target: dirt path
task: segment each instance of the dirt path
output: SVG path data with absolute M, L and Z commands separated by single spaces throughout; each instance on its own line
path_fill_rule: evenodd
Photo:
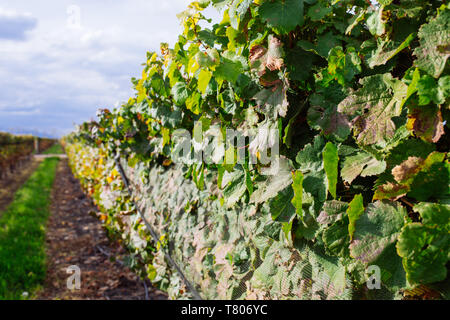
M 61 160 L 56 176 L 52 198 L 51 215 L 48 222 L 47 239 L 47 248 L 48 266 L 47 277 L 43 291 L 38 294 L 38 299 L 65 299 L 89 300 L 93 299 L 108 300 L 146 300 L 146 290 L 142 281 L 120 262 L 120 257 L 127 254 L 119 245 L 110 243 L 99 221 L 88 213 L 96 209 L 82 191 L 77 180 L 73 176 L 65 160 Z M 67 278 L 71 275 L 67 273 L 67 267 L 77 265 L 81 270 L 81 289 L 72 292 L 67 287 Z M 147 283 L 148 291 L 147 299 L 154 300 L 168 299 L 164 293 L 153 288 Z M 107 256 L 118 257 L 118 261 L 114 262 Z
M 40 162 L 34 159 L 27 163 L 22 166 L 22 168 L 18 168 L 15 172 L 4 179 L 0 179 L 0 215 L 7 207 L 11 203 L 14 198 L 15 192 L 20 188 L 36 169 Z

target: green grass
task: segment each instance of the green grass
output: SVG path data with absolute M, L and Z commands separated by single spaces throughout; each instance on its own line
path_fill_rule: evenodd
M 45 150 L 42 154 L 46 155 L 51 154 L 63 154 L 64 152 L 63 148 L 62 147 L 59 143 L 56 143 L 49 148 L 50 149 Z
M 50 196 L 58 162 L 57 158 L 49 158 L 42 162 L 38 168 L 19 190 L 15 194 L 14 199 L 5 212 L 0 213 L 0 300 L 22 299 L 22 293 L 27 292 L 31 294 L 42 284 L 46 276 L 45 231 L 46 224 L 49 213 Z

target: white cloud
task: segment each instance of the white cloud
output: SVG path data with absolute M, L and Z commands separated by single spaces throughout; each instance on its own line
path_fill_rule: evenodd
M 37 18 L 32 17 L 30 13 L 24 13 L 20 14 L 13 10 L 7 10 L 0 8 L 0 39 L 4 39 L 16 41 L 22 41 L 26 39 L 27 32 L 34 29 L 37 25 Z
M 31 21 L 40 21 L 24 41 L 0 40 L 0 130 L 29 126 L 41 130 L 65 132 L 73 128 L 73 122 L 81 122 L 94 117 L 99 107 L 113 107 L 117 101 L 126 101 L 132 93 L 130 78 L 139 76 L 147 51 L 159 51 L 159 42 L 168 42 L 173 45 L 182 29 L 175 15 L 185 9 L 191 0 L 132 0 L 128 1 L 110 0 L 61 0 L 56 2 L 52 0 L 31 1 L 27 0 L 2 0 L 3 7 L 0 11 L 5 16 L 26 17 Z M 80 14 L 79 28 L 72 28 L 67 9 L 72 4 L 78 5 Z M 23 34 L 25 29 L 17 27 Z

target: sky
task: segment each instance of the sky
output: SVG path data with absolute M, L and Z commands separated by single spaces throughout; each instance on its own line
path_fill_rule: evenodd
M 0 5 L 0 131 L 31 133 L 60 137 L 72 131 L 76 125 L 94 118 L 98 108 L 112 108 L 119 103 L 126 101 L 133 93 L 130 78 L 140 77 L 147 51 L 159 51 L 160 42 L 168 42 L 172 47 L 182 29 L 176 14 L 186 9 L 191 0 L 38 0 L 1 0 Z M 218 13 L 212 8 L 203 13 L 208 17 L 218 19 Z

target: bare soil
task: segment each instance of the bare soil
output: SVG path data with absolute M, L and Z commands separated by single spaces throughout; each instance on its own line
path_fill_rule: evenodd
M 66 160 L 62 159 L 57 170 L 52 197 L 51 216 L 48 222 L 46 243 L 47 247 L 48 266 L 47 277 L 44 287 L 37 295 L 37 299 L 48 300 L 146 300 L 167 300 L 166 294 L 152 287 L 150 283 L 144 282 L 124 265 L 122 259 L 126 256 L 126 252 L 119 244 L 113 243 L 109 240 L 99 220 L 89 214 L 98 210 L 84 194 L 77 180 L 73 177 Z M 67 272 L 67 268 L 73 265 L 78 266 L 81 271 L 81 290 L 68 290 L 67 285 L 67 279 L 72 275 Z

